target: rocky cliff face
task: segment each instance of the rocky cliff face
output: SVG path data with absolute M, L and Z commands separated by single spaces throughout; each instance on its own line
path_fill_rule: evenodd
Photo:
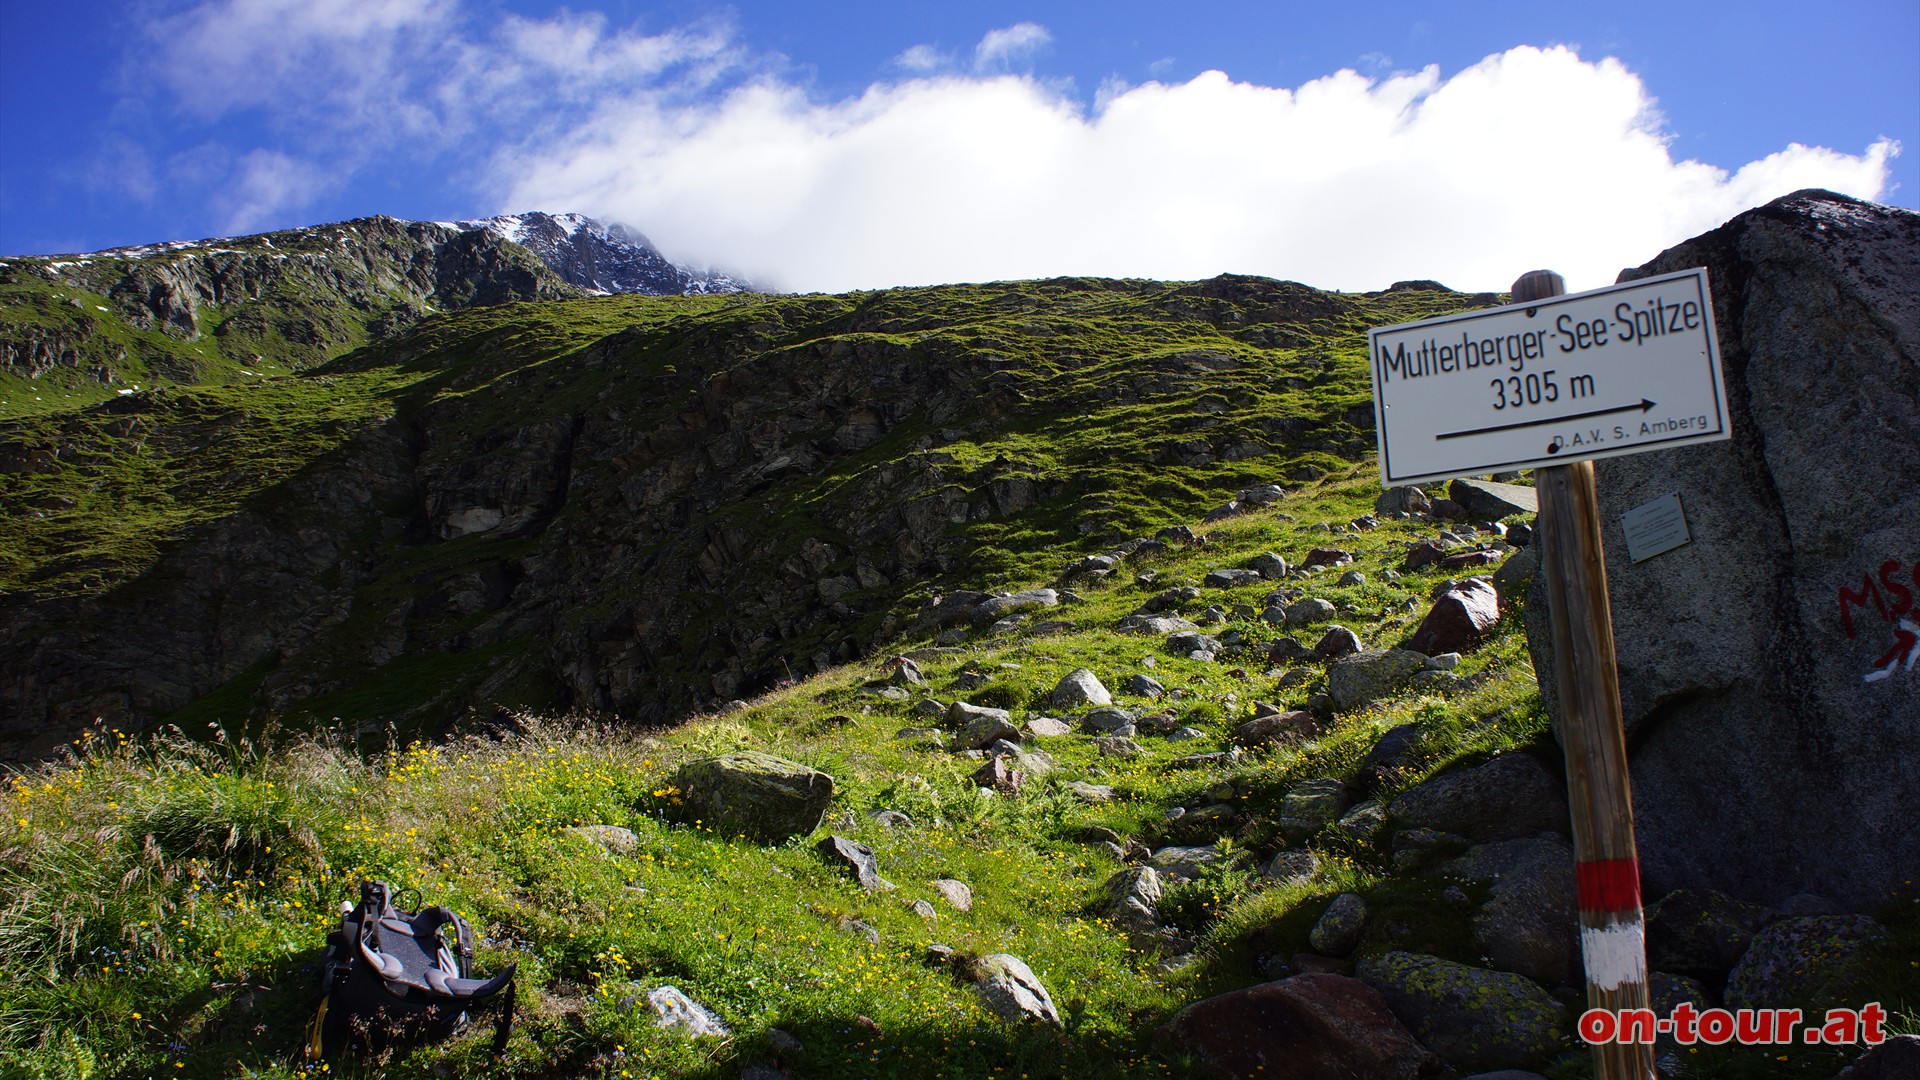
M 492 703 L 592 710 L 637 721 L 661 721 L 858 655 L 897 632 L 945 573 L 1021 574 L 1093 544 L 1192 517 L 1228 492 L 1284 475 L 1311 476 L 1369 449 L 1361 329 L 1490 300 L 1443 292 L 1340 296 L 1261 279 L 1227 278 L 1191 285 L 1070 280 L 835 297 L 602 299 L 453 316 L 314 372 L 223 394 L 134 395 L 69 417 L 51 430 L 0 432 L 20 467 L 2 479 L 10 505 L 31 506 L 46 555 L 23 558 L 14 595 L 0 601 L 0 737 L 11 754 L 39 752 L 97 716 L 124 727 L 231 712 L 433 724 Z M 62 538 L 100 526 L 79 490 L 141 453 L 197 461 L 260 432 L 262 452 L 287 440 L 276 425 L 364 400 L 360 418 L 226 508 L 208 512 L 142 564 L 107 574 Z M 231 479 L 239 463 L 163 491 L 122 490 L 121 518 Z M 276 417 L 259 395 L 271 389 L 314 396 Z
M 1745 214 L 1622 277 L 1706 266 L 1710 271 L 1733 425 L 1733 441 L 1596 462 L 1641 860 L 1650 895 L 1681 885 L 1704 885 L 1768 904 L 1809 892 L 1854 910 L 1873 912 L 1920 864 L 1915 795 L 1920 786 L 1920 449 L 1920 215 L 1821 192 L 1801 192 Z M 1619 526 L 1621 513 L 1673 492 L 1682 499 L 1692 543 L 1639 564 L 1629 561 Z M 1530 635 L 1543 681 L 1553 672 L 1543 603 L 1532 604 Z
M 74 257 L 0 259 L 0 376 L 20 377 L 58 391 L 102 393 L 165 381 L 192 382 L 266 365 L 302 370 L 404 328 L 433 313 L 515 301 L 560 299 L 580 295 L 525 249 L 490 232 L 376 217 L 256 236 L 128 248 Z

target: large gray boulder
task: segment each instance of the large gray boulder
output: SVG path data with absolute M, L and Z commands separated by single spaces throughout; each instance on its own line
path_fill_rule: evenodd
M 1356 976 L 1379 991 L 1392 1011 L 1422 1043 L 1460 1071 L 1537 1067 L 1552 1057 L 1562 1048 L 1562 1034 L 1571 1027 L 1567 1009 L 1536 984 L 1516 974 L 1491 971 L 1420 954 L 1396 951 L 1365 957 L 1357 964 Z
M 1312 973 L 1232 991 L 1186 1006 L 1155 1033 L 1155 1042 L 1167 1051 L 1190 1056 L 1210 1077 L 1233 1078 L 1256 1076 L 1305 1080 L 1340 1080 L 1360 1076 L 1376 1080 L 1409 1080 L 1432 1073 L 1437 1063 L 1387 1007 L 1379 992 L 1355 979 L 1331 973 Z
M 678 782 L 688 812 L 706 826 L 719 832 L 743 835 L 767 843 L 776 843 L 791 836 L 808 834 L 818 827 L 835 791 L 834 780 L 824 772 L 759 751 L 743 751 L 688 763 L 679 771 Z
M 1532 836 L 1547 831 L 1566 833 L 1568 826 L 1568 809 L 1562 781 L 1526 753 L 1508 752 L 1480 766 L 1445 773 L 1407 789 L 1389 805 L 1390 817 L 1400 826 L 1455 834 L 1477 843 Z
M 1901 649 L 1920 625 L 1920 580 L 1920 218 L 1920 214 L 1807 190 L 1768 204 L 1667 252 L 1623 279 L 1704 265 L 1710 271 L 1730 414 L 1731 441 L 1595 462 L 1643 881 L 1651 895 L 1690 885 L 1770 905 L 1796 893 L 1818 893 L 1856 912 L 1875 911 L 1920 862 L 1920 830 L 1912 827 L 1913 792 L 1920 789 L 1920 661 Z M 1619 524 L 1623 512 L 1677 492 L 1693 542 L 1640 563 L 1630 562 Z M 1559 716 L 1545 589 L 1538 579 L 1528 606 L 1529 640 L 1550 708 Z

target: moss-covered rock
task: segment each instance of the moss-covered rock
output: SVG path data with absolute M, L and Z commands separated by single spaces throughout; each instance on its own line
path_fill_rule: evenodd
M 835 791 L 834 780 L 825 773 L 760 751 L 743 751 L 689 763 L 681 769 L 678 780 L 687 809 L 698 820 L 717 831 L 745 835 L 768 844 L 814 831 L 819 825 Z
M 1541 1065 L 1562 1047 L 1571 1022 L 1566 1009 L 1539 986 L 1516 974 L 1491 971 L 1415 953 L 1390 952 L 1361 959 L 1355 974 L 1382 994 L 1393 1012 L 1423 1044 L 1463 1072 L 1508 1068 L 1526 1068 Z

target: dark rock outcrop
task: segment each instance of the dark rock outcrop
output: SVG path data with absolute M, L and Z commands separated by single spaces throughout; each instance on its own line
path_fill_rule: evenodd
M 1208 1075 L 1227 1080 L 1258 1076 L 1292 1080 L 1344 1080 L 1351 1077 L 1406 1080 L 1435 1072 L 1439 1063 L 1396 1018 L 1378 992 L 1359 980 L 1332 973 L 1309 973 L 1222 994 L 1185 1007 L 1155 1033 L 1156 1043 L 1172 1052 L 1192 1055 Z

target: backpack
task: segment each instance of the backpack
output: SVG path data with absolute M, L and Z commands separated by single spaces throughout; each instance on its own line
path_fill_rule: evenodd
M 517 963 L 488 981 L 471 977 L 475 937 L 468 922 L 442 905 L 412 913 L 393 907 L 391 886 L 379 881 L 364 881 L 359 905 L 350 907 L 345 900 L 339 929 L 329 935 L 320 973 L 320 1000 L 308 1030 L 306 1054 L 309 1058 L 333 1058 L 346 1048 L 370 1049 L 377 1043 L 444 1039 L 466 1025 L 469 1012 L 485 1004 L 499 1007 L 493 1046 L 495 1057 L 503 1052 L 511 1028 Z

